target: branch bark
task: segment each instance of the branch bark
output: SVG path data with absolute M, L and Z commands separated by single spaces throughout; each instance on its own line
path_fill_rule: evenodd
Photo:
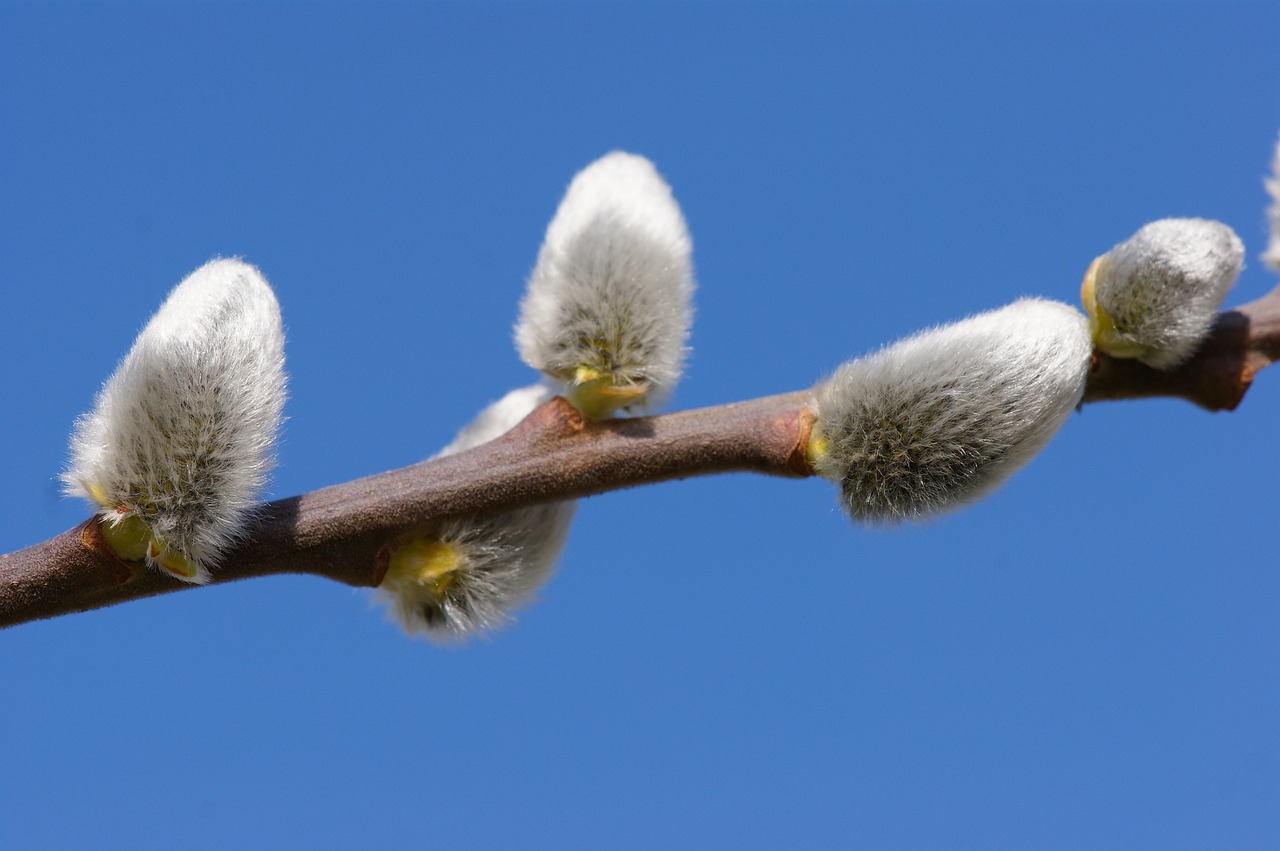
M 580 497 L 631 486 L 699 475 L 740 471 L 798 477 L 810 475 L 804 450 L 812 420 L 808 390 L 744 402 L 654 417 L 588 421 L 562 399 L 551 400 L 504 437 L 469 451 L 269 503 L 264 507 L 250 537 L 228 555 L 213 579 L 219 583 L 279 573 L 308 573 L 356 586 L 377 586 L 398 543 L 452 517 L 505 511 L 540 502 Z M 95 518 L 44 542 L 0 557 L 0 627 L 194 587 L 139 564 L 120 560 L 103 541 Z M 1210 337 L 1191 361 L 1170 373 L 1097 353 L 1082 403 L 1167 396 L 1183 398 L 1212 411 L 1235 409 L 1259 371 L 1280 358 L 1280 290 L 1279 286 L 1262 299 L 1221 314 Z
M 746 471 L 788 476 L 809 475 L 804 452 L 811 420 L 807 391 L 656 417 L 589 421 L 559 397 L 540 407 L 509 433 L 476 449 L 266 504 L 249 539 L 229 553 L 214 577 L 215 583 L 279 573 L 309 573 L 357 586 L 377 586 L 393 550 L 402 540 L 453 517 L 503 511 L 535 503 L 580 497 L 639 484 L 723 472 Z M 98 520 L 92 519 L 41 544 L 0 557 L 0 627 L 193 587 L 139 564 L 120 560 L 101 538 Z

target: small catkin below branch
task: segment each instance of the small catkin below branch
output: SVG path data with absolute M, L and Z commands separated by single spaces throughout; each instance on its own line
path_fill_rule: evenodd
M 561 398 L 545 404 L 507 435 L 473 450 L 266 504 L 248 539 L 229 553 L 213 577 L 216 583 L 280 573 L 310 573 L 355 586 L 377 586 L 398 543 L 449 518 L 509 510 L 540 502 L 580 497 L 636 485 L 737 470 L 784 476 L 810 476 L 804 452 L 812 419 L 808 390 L 750 401 L 654 417 L 587 421 Z M 195 587 L 138 564 L 121 561 L 104 543 L 95 519 L 44 542 L 0 557 L 0 627 Z M 1234 410 L 1259 370 L 1280 358 L 1280 292 L 1280 287 L 1260 300 L 1220 315 L 1210 338 L 1191 361 L 1169 373 L 1097 353 L 1083 402 L 1170 396 L 1186 399 L 1209 410 Z

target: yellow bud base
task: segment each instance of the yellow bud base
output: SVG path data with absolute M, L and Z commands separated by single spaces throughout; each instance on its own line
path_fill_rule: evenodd
M 459 570 L 462 560 L 457 548 L 434 538 L 417 538 L 404 545 L 391 557 L 386 576 L 383 581 L 384 585 L 408 583 L 427 593 L 434 601 L 443 600 L 459 577 Z
M 1150 353 L 1147 347 L 1136 344 L 1117 328 L 1113 319 L 1097 302 L 1096 293 L 1096 281 L 1101 265 L 1105 259 L 1105 255 L 1094 260 L 1088 268 L 1081 286 L 1081 300 L 1089 319 L 1091 337 L 1094 347 L 1115 358 L 1140 358 Z
M 187 581 L 197 581 L 200 576 L 199 570 L 187 557 L 177 550 L 170 548 L 162 542 L 154 538 L 149 542 L 148 555 L 149 562 L 177 578 Z
M 587 367 L 579 367 L 575 371 L 567 389 L 566 397 L 583 415 L 593 418 L 601 418 L 610 416 L 619 410 L 641 402 L 649 387 L 643 384 L 622 386 L 613 383 L 613 376 Z
M 806 459 L 810 468 L 816 471 L 820 470 L 820 465 L 830 452 L 830 442 L 821 432 L 816 423 L 812 426 L 806 448 Z
M 197 566 L 181 552 L 172 548 L 154 536 L 144 520 L 135 514 L 123 514 L 124 509 L 118 509 L 118 515 L 103 520 L 100 525 L 102 538 L 120 559 L 131 562 L 144 562 L 157 567 L 175 577 L 190 582 L 204 583 L 208 581 L 207 574 L 203 574 Z
M 147 556 L 151 538 L 149 529 L 143 521 L 135 515 L 130 515 L 118 520 L 106 519 L 100 525 L 102 537 L 115 553 L 124 561 L 143 561 Z

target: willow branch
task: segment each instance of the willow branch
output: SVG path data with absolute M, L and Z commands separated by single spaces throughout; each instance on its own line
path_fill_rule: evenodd
M 248 540 L 229 553 L 215 575 L 215 583 L 288 572 L 312 574 L 356 586 L 377 586 L 398 543 L 449 518 L 510 510 L 535 503 L 580 497 L 636 485 L 707 474 L 742 471 L 784 476 L 809 476 L 804 450 L 812 420 L 808 390 L 749 401 L 653 417 L 597 421 L 585 419 L 561 399 L 551 400 L 505 436 L 472 450 L 266 504 Z M 47 541 L 0 557 L 0 627 L 194 587 L 139 564 L 119 560 L 102 539 L 97 520 L 90 520 Z M 1280 287 L 1257 301 L 1220 315 L 1210 338 L 1190 362 L 1168 373 L 1096 353 L 1084 403 L 1165 396 L 1184 398 L 1209 410 L 1232 410 L 1239 404 L 1258 371 L 1280 358 Z
M 656 417 L 588 421 L 560 397 L 539 408 L 508 434 L 472 450 L 266 504 L 249 540 L 228 553 L 215 575 L 215 583 L 278 573 L 309 573 L 357 586 L 375 586 L 381 581 L 392 551 L 404 539 L 452 517 L 497 512 L 540 502 L 574 498 L 648 482 L 733 471 L 795 476 L 808 475 L 804 454 L 810 419 L 807 391 Z M 97 520 L 90 520 L 46 542 L 0 557 L 0 627 L 192 587 L 139 564 L 120 560 L 102 539 Z

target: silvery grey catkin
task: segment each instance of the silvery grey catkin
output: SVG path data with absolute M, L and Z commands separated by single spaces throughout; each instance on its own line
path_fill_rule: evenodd
M 1164 219 L 1148 224 L 1093 262 L 1086 274 L 1080 295 L 1090 318 L 1095 347 L 1114 357 L 1137 359 L 1156 369 L 1169 370 L 1190 359 L 1211 329 L 1222 302 L 1241 271 L 1244 250 L 1241 242 L 1229 225 L 1202 219 Z
M 1057 302 L 1027 298 L 1003 308 L 920 333 L 841 366 L 830 379 L 815 387 L 815 424 L 808 451 L 815 472 L 839 485 L 844 506 L 854 520 L 881 522 L 921 519 L 975 500 L 1005 481 L 1047 443 L 1082 396 L 1092 351 L 1086 321 L 1077 310 Z
M 71 440 L 71 459 L 62 478 L 68 493 L 90 499 L 104 520 L 104 534 L 123 557 L 142 559 L 184 581 L 204 584 L 221 554 L 244 533 L 273 462 L 272 454 L 285 398 L 283 332 L 278 304 L 267 282 L 255 267 L 236 259 L 218 259 L 201 266 L 177 286 L 145 327 L 96 398 L 94 409 L 77 420 Z
M 448 455 L 486 443 L 511 429 L 540 404 L 559 392 L 588 417 L 606 417 L 621 409 L 651 406 L 666 396 L 681 376 L 692 313 L 693 280 L 690 236 L 670 189 L 647 158 L 614 151 L 590 165 L 574 177 L 549 226 L 521 305 L 515 336 L 521 358 L 547 376 L 544 383 L 512 392 L 485 410 L 439 454 Z M 464 638 L 509 622 L 511 610 L 530 599 L 552 574 L 577 505 L 572 501 L 538 505 L 505 514 L 457 519 L 403 543 L 393 555 L 380 593 L 406 631 L 440 641 Z
M 692 312 L 691 298 L 694 287 L 690 235 L 670 188 L 647 158 L 615 151 L 589 165 L 574 178 L 550 224 L 521 304 L 515 337 L 520 355 L 528 364 L 565 384 L 567 397 L 588 416 L 607 416 L 620 408 L 648 406 L 663 398 L 681 375 Z

